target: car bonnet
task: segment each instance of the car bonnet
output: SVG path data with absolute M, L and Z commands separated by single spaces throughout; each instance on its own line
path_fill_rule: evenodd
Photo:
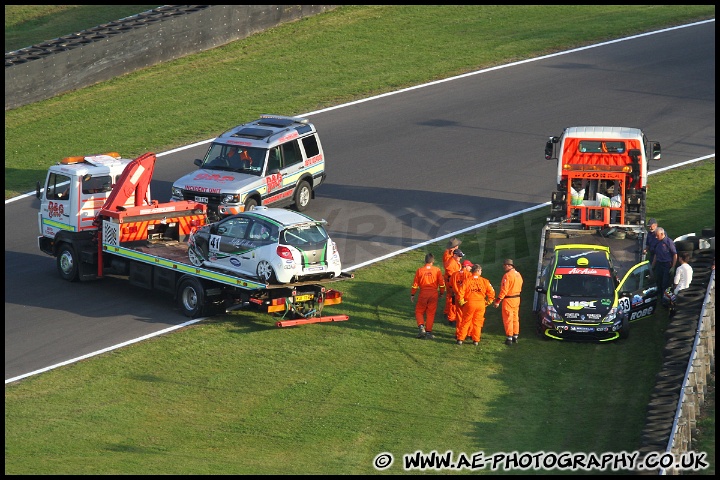
M 235 193 L 259 180 L 262 177 L 236 172 L 204 169 L 200 169 L 186 175 L 175 181 L 173 186 L 187 190 L 195 191 L 199 193 L 221 193 L 230 192 Z

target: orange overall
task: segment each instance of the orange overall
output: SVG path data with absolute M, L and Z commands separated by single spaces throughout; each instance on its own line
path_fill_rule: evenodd
M 452 274 L 448 287 L 448 296 L 450 296 L 450 292 L 456 292 L 452 307 L 454 315 L 451 317 L 456 319 L 456 332 L 457 334 L 457 329 L 462 323 L 462 309 L 459 303 L 459 299 L 457 296 L 465 280 L 472 276 L 468 269 L 462 267 L 462 269 Z
M 415 307 L 415 315 L 418 326 L 425 324 L 426 331 L 431 332 L 433 327 L 439 296 L 443 294 L 445 290 L 445 283 L 440 268 L 436 267 L 431 264 L 427 264 L 416 271 L 410 295 L 414 295 L 419 288 L 420 292 Z
M 503 301 L 502 312 L 502 316 L 506 337 L 517 337 L 519 334 L 519 319 L 520 297 L 523 282 L 523 278 L 513 267 L 502 276 L 500 291 L 498 295 L 497 302 Z
M 475 343 L 480 341 L 485 319 L 485 314 L 486 306 L 492 303 L 495 297 L 495 292 L 489 281 L 478 274 L 474 274 L 464 281 L 457 296 L 462 307 L 462 325 L 458 325 L 456 332 L 456 340 L 464 341 L 469 334 Z
M 450 281 L 453 274 L 461 269 L 461 263 L 454 255 L 456 248 L 449 248 L 444 251 L 443 256 L 443 264 L 445 272 L 445 281 L 448 286 L 448 294 L 445 300 L 444 314 L 445 314 L 450 322 L 456 321 L 456 311 L 453 304 L 453 297 L 455 293 L 450 285 Z

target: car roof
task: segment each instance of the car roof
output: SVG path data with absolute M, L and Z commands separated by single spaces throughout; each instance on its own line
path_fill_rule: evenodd
M 315 131 L 314 127 L 307 119 L 299 117 L 292 117 L 277 115 L 263 114 L 259 119 L 236 126 L 224 132 L 213 141 L 217 143 L 237 145 L 267 149 Z
M 316 220 L 308 216 L 298 212 L 282 208 L 272 208 L 264 206 L 257 206 L 250 210 L 237 215 L 249 217 L 263 218 L 284 227 L 295 225 L 313 223 L 325 223 L 324 220 Z

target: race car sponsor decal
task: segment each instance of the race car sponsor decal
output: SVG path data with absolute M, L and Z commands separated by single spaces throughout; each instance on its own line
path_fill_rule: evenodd
M 564 275 L 568 274 L 585 275 L 592 275 L 610 277 L 611 274 L 609 269 L 596 268 L 588 267 L 584 268 L 570 267 L 558 267 L 555 271 L 555 275 Z
M 596 307 L 596 301 L 594 300 L 592 301 L 570 301 L 568 304 L 568 308 L 574 310 L 580 310 L 586 308 L 591 309 L 595 309 Z
M 650 306 L 640 310 L 632 313 L 629 321 L 633 321 L 653 314 L 655 306 Z

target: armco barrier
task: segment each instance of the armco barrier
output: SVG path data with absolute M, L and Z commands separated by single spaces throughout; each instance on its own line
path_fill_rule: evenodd
M 168 5 L 26 48 L 6 53 L 5 80 L 5 109 L 7 110 L 50 98 L 59 94 L 78 89 L 166 61 L 217 47 L 285 23 L 327 11 L 337 7 L 332 5 Z

